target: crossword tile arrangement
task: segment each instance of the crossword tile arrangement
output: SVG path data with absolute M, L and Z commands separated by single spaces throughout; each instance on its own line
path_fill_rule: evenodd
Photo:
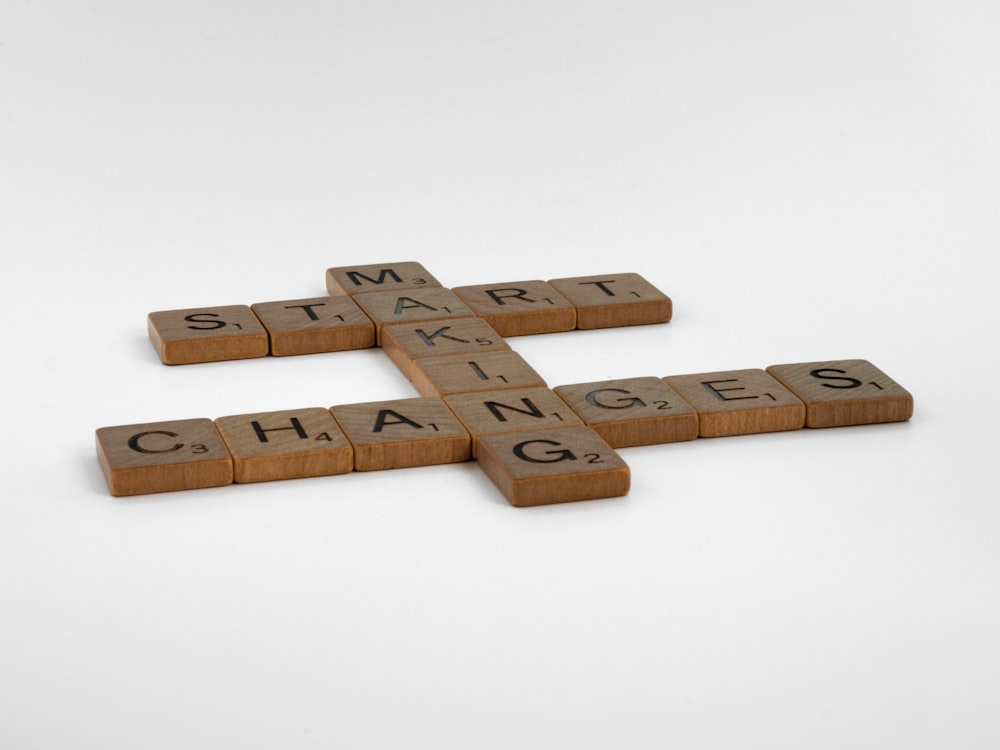
M 419 262 L 404 262 L 329 268 L 326 273 L 327 297 L 154 312 L 148 315 L 149 337 L 161 360 L 169 365 L 381 347 L 421 395 L 404 399 L 108 427 L 96 430 L 97 457 L 112 495 L 121 496 L 461 462 L 473 459 L 515 507 L 623 496 L 630 490 L 630 470 L 615 449 L 731 435 L 904 421 L 913 415 L 913 396 L 871 363 L 860 359 L 773 365 L 767 368 L 666 376 L 648 376 L 550 387 L 506 341 L 508 336 L 666 323 L 672 318 L 672 300 L 639 274 L 625 273 L 444 288 Z

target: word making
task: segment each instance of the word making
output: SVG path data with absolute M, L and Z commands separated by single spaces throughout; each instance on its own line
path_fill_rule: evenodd
M 867 359 L 845 359 L 673 376 L 654 375 L 550 387 L 505 339 L 522 335 L 668 323 L 672 316 L 672 300 L 637 272 L 444 288 L 419 262 L 407 262 L 327 268 L 325 297 L 149 313 L 148 334 L 161 360 L 168 365 L 380 347 L 420 394 L 412 398 L 106 427 L 96 430 L 97 457 L 112 495 L 128 496 L 247 483 L 476 461 L 512 505 L 525 506 L 624 496 L 629 490 L 632 475 L 617 449 L 723 436 L 904 421 L 913 415 L 913 397 Z

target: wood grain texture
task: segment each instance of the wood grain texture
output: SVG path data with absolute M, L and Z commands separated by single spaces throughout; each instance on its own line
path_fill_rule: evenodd
M 332 413 L 354 447 L 356 471 L 382 470 L 461 462 L 469 460 L 471 447 L 470 435 L 440 399 L 421 397 L 408 399 L 340 405 L 331 408 Z
M 229 305 L 153 312 L 148 315 L 148 331 L 150 339 L 161 360 L 170 365 L 262 357 L 267 356 L 269 351 L 268 333 L 248 305 Z
M 472 437 L 472 455 L 476 457 L 478 442 L 484 435 L 505 432 L 516 432 L 551 427 L 582 426 L 583 422 L 570 407 L 548 388 L 519 388 L 458 394 L 446 397 L 444 401 L 460 420 Z
M 819 428 L 906 421 L 912 417 L 914 405 L 913 397 L 910 393 L 869 361 L 862 359 L 848 359 L 806 363 L 771 365 L 766 371 L 779 380 L 806 404 L 806 427 Z
M 513 506 L 522 507 L 623 496 L 630 490 L 630 469 L 614 450 L 592 430 L 586 427 L 563 427 L 550 429 L 489 435 L 481 439 L 477 459 L 479 465 Z
M 515 351 L 490 351 L 459 355 L 420 358 L 412 361 L 411 380 L 418 392 L 425 396 L 443 397 L 456 394 L 477 391 L 532 387 L 547 387 L 546 381 Z
M 382 331 L 382 349 L 406 377 L 412 381 L 413 361 L 420 358 L 460 354 L 478 355 L 492 351 L 509 351 L 510 347 L 499 333 L 478 316 L 434 322 L 387 326 Z
M 224 443 L 211 419 L 186 419 L 99 428 L 95 433 L 98 460 L 112 496 L 127 496 L 229 485 L 233 482 L 233 461 Z
M 437 287 L 426 289 L 400 290 L 381 292 L 367 292 L 354 295 L 353 299 L 376 325 L 377 344 L 381 346 L 381 331 L 387 325 L 406 324 L 475 316 L 473 311 L 449 289 Z
M 699 431 L 698 413 L 659 377 L 640 377 L 634 378 L 558 386 L 554 390 L 581 418 L 585 424 L 593 429 L 613 448 L 680 442 L 697 438 Z
M 267 330 L 270 341 L 270 351 L 273 356 L 285 356 L 361 349 L 375 346 L 375 325 L 348 296 L 327 297 L 267 302 L 251 304 L 252 310 Z
M 326 272 L 326 285 L 330 295 L 353 295 L 359 293 L 377 291 L 395 291 L 407 289 L 416 289 L 441 286 L 440 282 L 430 274 L 420 262 L 403 261 L 377 264 L 369 264 L 328 268 Z
M 603 275 L 553 279 L 548 283 L 573 304 L 577 309 L 577 329 L 593 329 L 663 323 L 668 322 L 672 316 L 672 300 L 638 273 L 620 273 Z
M 545 281 L 531 280 L 515 282 L 454 287 L 453 291 L 478 315 L 488 322 L 503 337 L 567 331 L 576 329 L 576 308 Z
M 216 419 L 215 423 L 233 459 L 234 479 L 236 483 L 247 483 L 342 474 L 353 470 L 353 448 L 328 409 L 319 407 L 228 416 Z
M 665 377 L 664 381 L 699 413 L 699 437 L 714 437 L 800 429 L 805 423 L 805 405 L 777 380 L 761 369 L 738 370 Z

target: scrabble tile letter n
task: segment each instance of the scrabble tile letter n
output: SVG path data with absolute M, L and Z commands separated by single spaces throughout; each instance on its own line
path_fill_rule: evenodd
M 224 306 L 153 312 L 148 315 L 148 329 L 150 338 L 161 360 L 166 364 L 182 364 L 263 357 L 269 354 L 269 341 L 267 332 L 249 306 L 243 305 Z

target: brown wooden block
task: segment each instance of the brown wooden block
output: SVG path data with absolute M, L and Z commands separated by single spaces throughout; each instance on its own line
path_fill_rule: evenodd
M 471 444 L 469 434 L 442 401 L 435 398 L 414 398 L 408 399 L 333 406 L 331 411 L 353 445 L 355 453 L 355 470 L 360 471 L 381 470 L 461 462 L 469 460 Z
M 405 290 L 356 294 L 353 299 L 376 325 L 377 344 L 381 345 L 381 331 L 387 325 L 403 324 L 475 316 L 474 312 L 450 290 L 441 287 L 427 289 Z
M 434 322 L 387 326 L 382 330 L 382 348 L 407 378 L 412 380 L 413 361 L 421 358 L 460 354 L 478 355 L 492 351 L 509 351 L 510 347 L 499 334 L 481 318 L 471 317 Z
M 801 429 L 805 424 L 805 404 L 774 378 L 761 369 L 740 370 L 664 377 L 665 382 L 699 412 L 699 437 L 713 437 Z
M 189 419 L 98 428 L 96 432 L 96 445 L 98 460 L 112 495 L 125 496 L 228 485 L 233 482 L 233 461 L 224 443 L 211 419 Z
M 148 317 L 148 330 L 150 339 L 164 364 L 182 364 L 251 358 L 267 356 L 269 349 L 268 333 L 248 305 L 232 305 L 152 312 Z
M 590 427 L 614 448 L 668 443 L 690 440 L 698 438 L 699 422 L 697 412 L 660 378 L 652 377 L 635 378 L 559 386 L 553 389 L 582 419 Z
M 326 272 L 326 286 L 331 295 L 353 295 L 359 293 L 377 291 L 394 291 L 406 289 L 416 289 L 441 286 L 440 282 L 430 274 L 424 266 L 417 262 L 407 261 L 378 264 L 374 264 L 328 268 Z
M 549 388 L 524 388 L 466 393 L 447 397 L 443 400 L 452 410 L 472 436 L 472 455 L 476 456 L 479 439 L 484 435 L 503 432 L 515 432 L 552 427 L 583 426 L 583 421 Z
M 515 351 L 489 351 L 470 354 L 421 358 L 412 361 L 411 381 L 421 395 L 441 397 L 467 392 L 532 387 L 548 387 L 541 376 Z
M 806 427 L 817 428 L 905 421 L 913 414 L 913 396 L 868 360 L 850 359 L 794 364 L 774 365 L 767 368 L 767 372 L 777 378 L 806 404 Z
M 233 458 L 234 478 L 237 483 L 245 483 L 340 474 L 353 471 L 353 448 L 328 409 L 320 408 L 301 409 L 228 416 L 216 419 L 215 423 Z
M 297 355 L 369 348 L 375 346 L 375 325 L 348 296 L 336 296 L 272 302 L 256 303 L 250 306 L 268 332 L 270 340 L 270 351 L 273 356 Z
M 628 493 L 630 486 L 630 472 L 626 463 L 597 433 L 586 427 L 564 427 L 553 429 L 506 433 L 486 436 L 481 439 L 477 459 L 478 464 L 513 505 L 520 507 L 621 496 Z
M 621 273 L 593 276 L 553 279 L 548 283 L 573 304 L 577 309 L 577 329 L 593 329 L 669 322 L 672 315 L 672 300 L 638 273 Z
M 457 287 L 452 290 L 478 315 L 483 318 L 503 336 L 513 336 L 573 330 L 576 326 L 576 308 L 544 280 L 527 281 Z

